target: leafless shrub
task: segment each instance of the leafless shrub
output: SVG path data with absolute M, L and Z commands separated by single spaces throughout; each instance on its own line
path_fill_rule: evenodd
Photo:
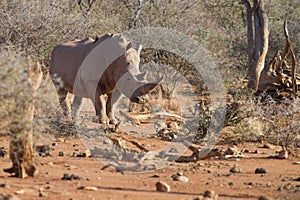
M 300 119 L 299 99 L 290 99 L 286 98 L 280 99 L 274 99 L 267 95 L 265 96 L 256 96 L 244 89 L 244 92 L 235 93 L 231 92 L 232 97 L 229 99 L 226 116 L 226 121 L 225 125 L 234 127 L 234 133 L 240 142 L 245 142 L 249 141 L 254 142 L 260 142 L 264 141 L 287 148 L 299 147 L 300 128 L 297 124 Z
M 50 57 L 50 53 L 54 46 L 60 43 L 72 40 L 78 38 L 92 37 L 105 32 L 108 28 L 108 22 L 102 12 L 97 12 L 95 11 L 88 16 L 85 16 L 82 11 L 78 8 L 78 4 L 74 1 L 60 0 L 50 1 L 24 1 L 14 0 L 6 3 L 6 6 L 0 6 L 0 44 L 3 49 L 9 49 L 20 50 L 24 52 L 28 55 L 34 56 L 35 58 L 49 66 Z
M 0 92 L 0 118 L 1 122 L 0 127 L 0 135 L 8 135 L 13 122 L 15 121 L 19 121 L 19 129 L 28 125 L 32 125 L 27 123 L 27 119 L 23 118 L 24 109 L 29 105 L 34 103 L 36 106 L 35 116 L 37 120 L 34 120 L 33 127 L 33 134 L 38 135 L 50 129 L 49 119 L 58 111 L 57 106 L 57 100 L 53 85 L 49 81 L 43 80 L 41 85 L 33 97 L 29 86 L 30 82 L 28 80 L 28 70 L 33 61 L 22 54 L 11 51 L 0 51 Z
M 29 91 L 29 85 L 27 73 L 28 66 L 31 62 L 21 56 L 21 55 L 10 52 L 1 52 L 0 57 L 0 65 L 1 69 L 0 72 L 0 108 L 0 118 L 2 122 L 0 125 L 0 131 L 4 134 L 8 132 L 10 126 L 12 121 L 22 121 L 23 108 L 28 107 L 28 104 L 32 103 L 35 98 L 31 94 Z M 23 125 L 27 126 L 26 124 Z
M 300 118 L 300 104 L 298 99 L 291 99 L 285 98 L 279 101 L 275 100 L 268 96 L 262 101 L 257 103 L 256 108 L 256 116 L 260 118 L 263 121 L 264 139 L 274 144 L 280 145 L 286 148 L 290 147 L 294 147 L 299 145 L 299 141 L 296 140 L 300 135 L 300 129 L 298 125 Z

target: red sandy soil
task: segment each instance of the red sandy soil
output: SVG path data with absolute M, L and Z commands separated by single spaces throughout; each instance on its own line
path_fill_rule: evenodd
M 8 157 L 0 158 L 0 197 L 4 195 L 12 194 L 22 199 L 133 199 L 184 199 L 191 200 L 201 195 L 207 190 L 213 190 L 219 195 L 219 199 L 257 199 L 261 195 L 273 197 L 275 199 L 285 199 L 296 200 L 300 199 L 300 182 L 295 180 L 300 177 L 300 165 L 294 163 L 300 161 L 296 156 L 291 156 L 287 159 L 266 158 L 275 153 L 275 149 L 270 149 L 260 148 L 262 144 L 246 143 L 237 146 L 240 149 L 248 149 L 250 153 L 243 153 L 248 158 L 241 158 L 221 159 L 213 158 L 206 160 L 201 160 L 195 163 L 178 163 L 174 162 L 167 166 L 156 171 L 140 172 L 119 172 L 112 166 L 100 171 L 104 164 L 92 157 L 72 157 L 73 151 L 84 152 L 85 148 L 80 139 L 54 139 L 48 138 L 47 141 L 43 140 L 45 144 L 50 144 L 52 149 L 49 157 L 42 157 L 36 156 L 35 160 L 39 172 L 36 177 L 22 179 L 11 177 L 6 173 L 4 173 L 2 169 L 11 167 L 11 163 Z M 171 191 L 167 193 L 156 191 L 155 183 L 159 181 L 163 181 L 170 185 Z M 178 172 L 183 172 L 189 179 L 188 183 L 172 180 L 171 176 Z M 79 175 L 83 180 L 61 180 L 65 173 Z M 9 147 L 9 137 L 0 137 L 0 147 L 4 147 L 7 152 Z M 240 173 L 230 173 L 229 171 L 234 164 L 237 164 L 244 170 Z M 267 174 L 255 174 L 255 169 L 263 167 L 267 170 Z M 228 148 L 228 145 L 222 145 L 217 147 L 223 149 Z M 64 151 L 64 156 L 57 156 L 60 151 Z M 146 142 L 151 146 L 151 139 Z M 258 149 L 258 154 L 251 153 Z M 42 190 L 43 197 L 38 196 Z M 88 187 L 84 189 L 79 189 L 81 186 Z M 57 146 L 51 146 L 53 142 Z M 158 143 L 154 139 L 153 143 Z M 90 186 L 94 188 L 87 188 Z

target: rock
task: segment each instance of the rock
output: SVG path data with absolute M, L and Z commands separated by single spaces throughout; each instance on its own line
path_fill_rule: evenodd
M 86 157 L 91 157 L 92 155 L 89 149 L 88 149 L 85 151 Z
M 142 158 L 141 156 L 140 161 L 149 160 L 153 160 L 155 158 L 156 154 L 155 152 L 149 151 L 144 154 L 142 154 Z
M 246 153 L 250 153 L 250 150 L 246 149 L 242 152 Z
M 278 159 L 287 159 L 288 157 L 288 151 L 287 150 L 283 150 L 279 152 L 277 156 Z
M 216 192 L 212 190 L 207 190 L 205 191 L 203 196 L 205 197 L 203 198 L 209 198 L 211 200 L 217 200 L 218 198 L 218 194 L 216 194 Z
M 174 181 L 178 181 L 185 182 L 185 183 L 189 181 L 188 177 L 187 177 L 181 173 L 178 173 L 171 176 L 171 177 Z
M 5 200 L 19 200 L 21 199 L 16 196 L 12 194 L 6 195 L 0 194 L 0 199 Z
M 49 153 L 39 152 L 39 156 L 41 157 L 45 157 L 50 156 L 50 153 L 48 152 Z
M 43 189 L 41 187 L 39 190 L 39 197 L 47 197 L 47 195 L 45 194 Z
M 260 200 L 273 200 L 273 198 L 266 196 L 261 196 L 257 199 Z
M 75 152 L 77 151 L 73 152 L 72 156 L 75 157 L 91 157 L 91 153 L 90 150 L 86 150 L 85 152 Z
M 87 186 L 86 185 L 85 190 L 93 191 L 97 191 L 99 189 L 97 187 L 91 186 Z
M 15 195 L 16 194 L 20 195 L 25 193 L 25 190 L 17 190 L 19 191 L 15 191 Z
M 242 171 L 241 167 L 239 165 L 235 164 L 234 165 L 230 170 L 231 173 L 241 173 Z
M 258 174 L 263 174 L 267 173 L 265 168 L 256 168 L 255 173 Z
M 6 182 L 7 183 L 2 183 L 0 184 L 0 188 L 10 188 L 10 185 Z
M 294 181 L 300 181 L 300 177 L 296 178 L 295 177 Z
M 180 128 L 177 122 L 171 121 L 172 122 L 168 122 L 166 125 L 168 126 L 166 127 L 172 130 L 179 130 Z
M 64 152 L 62 151 L 61 150 L 58 154 L 58 156 L 64 156 Z
M 161 181 L 160 181 L 155 184 L 156 188 L 157 191 L 164 192 L 170 192 L 171 190 L 170 186 L 166 183 Z
M 181 171 L 179 172 L 177 172 L 178 177 L 179 176 L 183 176 L 185 174 Z
M 64 173 L 63 178 L 62 176 L 61 180 L 82 180 L 82 178 L 76 175 L 72 174 L 70 175 L 66 173 Z
M 253 153 L 255 154 L 259 154 L 260 153 L 259 150 L 256 149 Z
M 48 156 L 50 156 L 50 149 L 51 151 L 50 145 L 37 145 L 39 146 L 35 146 L 35 150 L 39 153 L 39 155 L 43 157 Z
M 179 153 L 179 150 L 175 148 L 172 148 L 168 151 L 171 153 Z
M 234 183 L 232 182 L 228 182 L 228 186 L 234 186 Z
M 161 176 L 159 174 L 155 174 L 151 176 L 149 177 L 151 178 L 159 178 Z
M 177 177 L 178 181 L 180 181 L 186 183 L 189 181 L 189 178 L 185 176 L 179 176 Z
M 290 190 L 294 188 L 293 185 L 292 185 L 289 183 L 285 185 L 284 184 L 283 189 L 288 190 Z
M 7 153 L 7 151 L 3 148 L 5 147 L 0 147 L 0 157 L 4 157 L 2 158 L 6 157 Z
M 252 186 L 256 186 L 256 183 L 255 183 L 251 181 L 252 182 L 248 182 L 244 183 L 245 185 Z
M 166 129 L 162 129 L 160 130 L 159 130 L 155 137 L 157 137 L 164 141 L 172 141 L 172 140 L 177 138 L 177 135 L 173 132 Z
M 79 190 L 83 190 L 96 191 L 98 190 L 98 188 L 93 186 L 82 186 L 78 187 Z
M 225 155 L 234 155 L 234 156 L 242 154 L 241 153 L 241 151 L 235 146 L 227 148 L 226 152 L 225 150 Z

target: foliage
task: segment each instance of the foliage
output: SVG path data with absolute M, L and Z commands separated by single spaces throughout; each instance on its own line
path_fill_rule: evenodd
M 48 68 L 52 48 L 57 44 L 77 38 L 93 37 L 97 35 L 102 35 L 108 32 L 117 33 L 133 28 L 154 27 L 166 27 L 184 33 L 198 40 L 211 51 L 224 75 L 228 78 L 244 77 L 246 73 L 246 49 L 247 45 L 246 30 L 245 8 L 241 1 L 209 0 L 200 1 L 188 0 L 146 0 L 142 1 L 134 0 L 107 1 L 93 0 L 86 0 L 76 1 L 68 0 L 40 1 L 35 0 L 29 1 L 23 1 L 15 0 L 9 1 L 1 0 L 0 5 L 0 43 L 2 48 L 21 50 L 35 57 Z M 270 24 L 270 57 L 274 55 L 274 52 L 283 47 L 284 41 L 282 30 L 283 20 L 288 19 L 291 38 L 297 57 L 299 57 L 299 45 L 296 41 L 300 34 L 298 23 L 299 17 L 292 2 L 278 1 L 266 1 Z
M 119 33 L 128 29 L 148 27 L 160 27 L 169 28 L 185 34 L 197 40 L 210 51 L 224 78 L 229 87 L 235 84 L 242 85 L 247 71 L 247 50 L 246 17 L 245 7 L 241 1 L 229 0 L 204 0 L 200 1 L 190 0 L 117 0 L 110 1 L 90 0 L 54 0 L 48 1 L 30 0 L 0 0 L 0 48 L 2 52 L 0 56 L 0 91 L 0 119 L 4 122 L 8 122 L 10 117 L 14 117 L 17 109 L 16 98 L 20 98 L 20 102 L 29 101 L 32 97 L 27 96 L 22 87 L 26 84 L 23 72 L 27 61 L 23 57 L 29 55 L 43 64 L 44 72 L 48 70 L 50 61 L 51 51 L 55 45 L 66 41 L 110 33 Z M 288 19 L 288 28 L 296 56 L 300 59 L 300 45 L 298 40 L 300 36 L 299 23 L 299 7 L 291 1 L 280 0 L 266 1 L 267 13 L 269 17 L 270 39 L 269 51 L 267 61 L 272 57 L 277 50 L 282 50 L 285 42 L 282 28 L 284 19 Z M 173 67 L 188 78 L 194 84 L 201 82 L 201 77 L 192 70 L 193 66 L 177 56 L 168 52 L 146 50 L 142 51 L 142 62 L 152 62 Z M 44 98 L 43 94 L 56 98 L 50 81 L 46 78 L 40 90 L 37 97 L 43 101 L 37 101 L 37 111 L 39 115 L 38 125 L 43 124 L 53 110 L 57 102 L 51 98 Z M 241 94 L 235 89 L 230 89 L 229 93 L 238 93 L 229 104 L 227 118 L 227 124 L 234 125 L 241 123 L 240 119 L 247 118 L 249 113 L 244 114 L 243 109 L 249 102 L 237 100 L 245 94 Z M 212 113 L 204 111 L 201 116 L 204 133 Z M 2 123 L 1 131 L 8 123 Z M 18 54 L 10 52 L 22 52 L 22 56 Z M 3 50 L 11 50 L 5 54 Z M 235 101 L 243 103 L 234 104 Z M 274 117 L 270 120 L 276 121 Z
M 8 127 L 11 126 L 11 121 L 23 121 L 22 116 L 23 108 L 28 106 L 29 104 L 33 102 L 34 98 L 31 94 L 28 79 L 28 75 L 26 70 L 29 68 L 30 61 L 20 55 L 9 52 L 1 52 L 0 57 L 0 91 L 1 89 L 0 98 L 0 118 L 3 123 L 0 124 L 0 130 L 4 130 L 8 131 Z
M 29 123 L 30 119 L 25 119 L 23 115 L 30 111 L 25 110 L 30 107 L 31 104 L 35 104 L 38 111 L 38 116 L 41 120 L 35 122 L 34 126 L 35 132 L 41 132 L 47 128 L 45 122 L 49 117 L 49 113 L 55 112 L 55 105 L 56 101 L 52 98 L 56 98 L 54 91 L 51 91 L 52 87 L 51 88 L 45 79 L 35 95 L 31 95 L 33 94 L 30 81 L 28 78 L 28 71 L 33 62 L 29 57 L 25 57 L 23 53 L 16 53 L 12 51 L 0 51 L 0 92 L 0 118 L 2 122 L 0 125 L 0 134 L 8 134 L 13 126 L 20 126 L 12 128 L 20 130 L 25 128 L 31 130 L 31 122 Z

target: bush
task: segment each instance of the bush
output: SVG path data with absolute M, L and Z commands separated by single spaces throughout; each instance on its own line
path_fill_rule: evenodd
M 20 121 L 24 126 L 28 125 L 21 122 L 27 119 L 23 119 L 24 109 L 29 107 L 27 106 L 33 102 L 35 98 L 32 94 L 28 77 L 28 71 L 29 67 L 32 63 L 32 61 L 28 59 L 23 57 L 19 54 L 16 54 L 12 52 L 1 52 L 0 57 L 0 92 L 0 118 L 2 122 L 0 125 L 0 131 L 3 133 L 7 133 L 13 121 Z

